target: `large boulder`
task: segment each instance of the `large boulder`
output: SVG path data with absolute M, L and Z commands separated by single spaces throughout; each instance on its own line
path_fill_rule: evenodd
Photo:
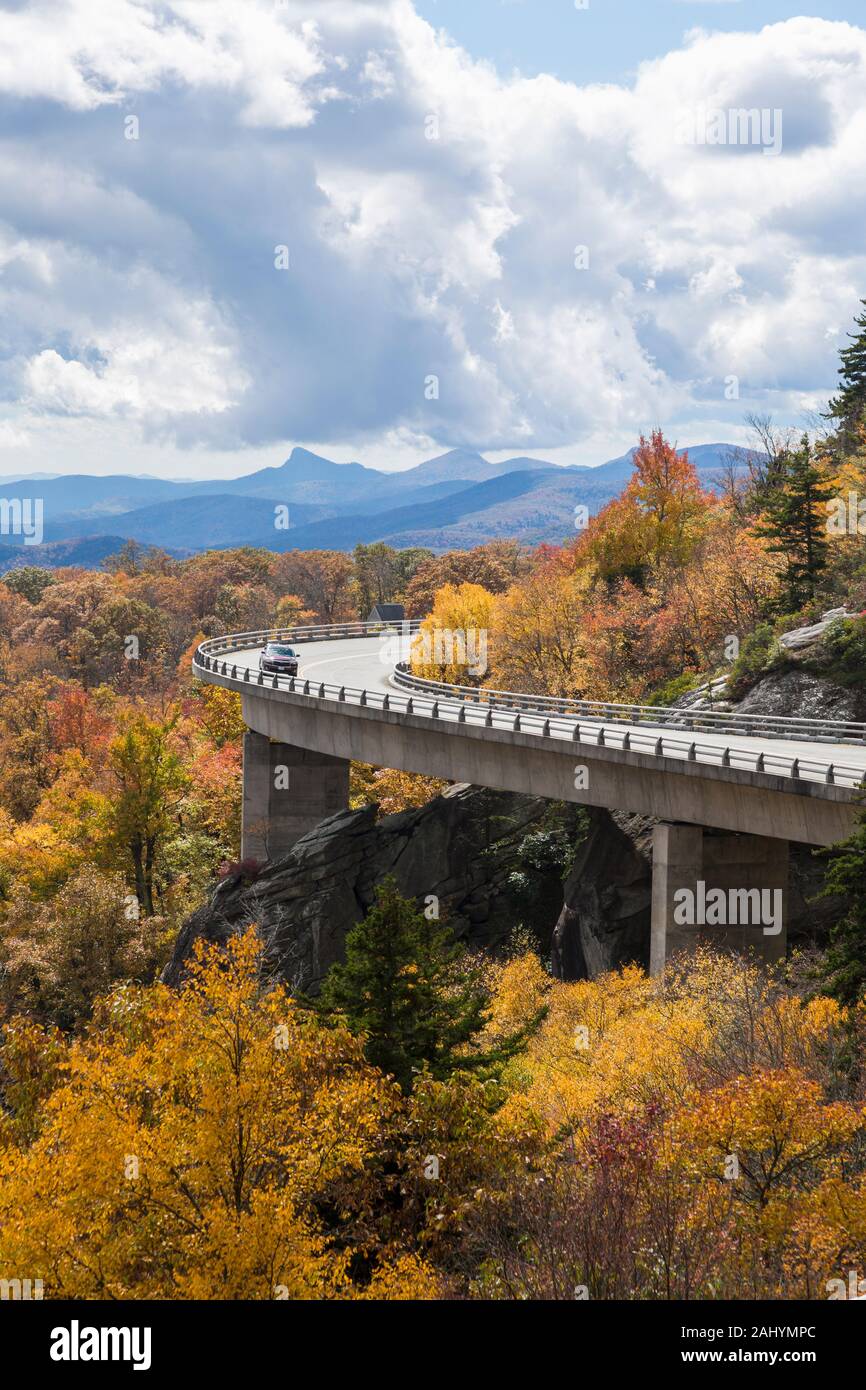
M 577 850 L 571 870 L 564 884 L 564 904 L 554 932 L 551 959 L 553 974 L 564 980 L 591 978 L 633 962 L 648 970 L 650 942 L 652 870 L 652 818 L 594 809 L 590 814 L 590 830 Z M 787 938 L 789 950 L 826 944 L 829 930 L 845 909 L 845 902 L 837 896 L 822 897 L 827 862 L 806 845 L 790 843 Z
M 864 713 L 863 695 L 854 688 L 843 687 L 799 667 L 786 667 L 763 677 L 752 687 L 735 708 L 737 714 L 748 714 L 848 721 L 862 720 Z
M 324 821 L 300 839 L 287 856 L 268 866 L 251 882 L 238 874 L 221 882 L 208 902 L 184 924 L 163 977 L 169 984 L 179 982 L 196 938 L 217 943 L 255 923 L 264 941 L 267 967 L 297 989 L 315 990 L 332 964 L 343 957 L 346 933 L 373 905 L 377 883 L 392 874 L 401 892 L 423 906 L 426 899 L 437 898 L 440 915 L 471 946 L 500 947 L 520 924 L 532 931 L 542 952 L 548 953 L 563 900 L 562 869 L 583 832 L 584 814 L 578 807 L 500 791 L 457 786 L 419 808 L 378 819 L 376 806 L 340 813 Z
M 322 822 L 300 840 L 288 856 L 266 867 L 252 882 L 238 874 L 223 880 L 209 899 L 184 925 L 162 979 L 179 984 L 196 939 L 221 944 L 254 923 L 264 941 L 266 969 L 298 990 L 315 992 L 332 964 L 343 958 L 346 934 L 373 904 L 377 883 L 392 874 L 403 894 L 423 905 L 433 897 L 457 936 L 475 948 L 498 950 L 520 926 L 530 933 L 555 975 L 564 980 L 588 979 L 631 962 L 649 966 L 653 821 L 646 817 L 564 804 L 498 791 L 458 785 L 419 808 L 378 819 L 376 806 L 341 813 Z M 825 865 L 806 846 L 791 846 L 789 942 L 794 945 L 821 941 L 841 908 L 837 900 L 812 901 L 822 884 Z
M 824 612 L 820 620 L 816 623 L 803 627 L 787 631 L 779 636 L 779 642 L 782 647 L 790 651 L 796 651 L 811 648 L 826 631 L 834 621 L 841 619 L 850 619 L 856 617 L 855 613 L 850 612 L 843 606 Z
M 591 977 L 632 962 L 649 967 L 652 865 L 652 819 L 595 809 L 589 813 L 589 831 L 578 848 L 564 887 L 564 904 L 554 932 L 552 956 L 552 972 L 564 981 Z

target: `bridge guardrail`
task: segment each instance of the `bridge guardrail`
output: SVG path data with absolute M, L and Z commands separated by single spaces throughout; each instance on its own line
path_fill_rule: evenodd
M 228 634 L 207 640 L 200 645 L 200 649 L 216 650 L 222 648 L 229 650 L 238 650 L 258 642 L 277 641 L 293 641 L 298 643 L 311 641 L 373 636 L 385 632 L 416 632 L 420 626 L 421 619 L 410 619 L 400 623 L 377 621 L 288 627 Z
M 280 689 L 292 694 L 378 708 L 386 711 L 492 728 L 506 728 L 514 732 L 671 758 L 856 789 L 866 786 L 864 767 L 838 762 L 825 762 L 730 745 L 706 744 L 653 732 L 634 731 L 620 726 L 642 722 L 615 714 L 601 725 L 570 719 L 571 707 L 577 705 L 611 711 L 642 710 L 652 715 L 658 728 L 660 713 L 683 714 L 679 709 L 558 700 L 554 697 L 528 697 L 512 692 L 486 692 L 495 696 L 509 695 L 525 704 L 515 706 L 480 698 L 485 692 L 469 687 L 450 687 L 443 683 L 424 681 L 425 690 L 405 695 L 316 681 L 301 677 L 269 676 L 224 658 L 262 641 L 281 640 L 299 642 L 339 637 L 366 636 L 399 629 L 401 625 L 360 623 L 237 634 L 200 643 L 193 658 L 193 671 L 206 679 L 208 671 L 243 685 Z M 471 693 L 472 699 L 452 697 L 452 692 Z M 788 723 L 815 723 L 793 720 Z
M 537 695 L 458 685 L 420 677 L 412 673 L 405 663 L 398 663 L 393 676 L 394 684 L 404 689 L 445 694 L 502 708 L 547 710 L 615 723 L 669 725 L 692 729 L 699 732 L 730 731 L 773 738 L 800 738 L 829 743 L 849 742 L 866 744 L 866 723 L 851 721 L 819 720 L 787 716 L 739 714 L 724 711 L 696 710 L 674 706 L 657 706 L 581 700 L 568 697 Z

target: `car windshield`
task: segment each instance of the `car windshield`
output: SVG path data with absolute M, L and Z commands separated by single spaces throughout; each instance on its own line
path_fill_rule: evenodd
M 279 644 L 271 644 L 269 649 L 273 654 L 290 657 L 293 657 L 295 654 L 293 650 L 290 646 Z

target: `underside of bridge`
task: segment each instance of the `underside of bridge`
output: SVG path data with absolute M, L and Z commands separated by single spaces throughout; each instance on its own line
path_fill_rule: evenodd
M 650 972 L 658 975 L 672 955 L 705 944 L 719 949 L 748 953 L 768 963 L 784 958 L 786 949 L 788 902 L 789 841 L 748 834 L 730 834 L 693 825 L 660 823 L 654 828 Z
M 349 803 L 349 760 L 276 741 L 250 729 L 244 734 L 243 755 L 243 800 L 241 854 L 243 859 L 274 861 L 286 855 L 301 837 L 324 819 L 347 808 Z
M 786 947 L 789 845 L 787 840 L 684 823 L 660 822 L 654 830 L 650 972 L 659 973 L 674 953 L 694 949 L 700 944 L 749 953 L 768 962 L 784 958 Z M 287 855 L 299 838 L 324 819 L 349 807 L 349 759 L 276 740 L 249 728 L 244 737 L 242 858 L 273 861 Z

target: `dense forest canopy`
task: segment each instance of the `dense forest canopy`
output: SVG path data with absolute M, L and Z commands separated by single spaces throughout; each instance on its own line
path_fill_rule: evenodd
M 438 556 L 371 543 L 353 552 L 209 551 L 181 561 L 130 542 L 99 571 L 21 566 L 0 581 L 0 1264 L 42 1273 L 57 1297 L 812 1297 L 842 1268 L 866 1266 L 866 1165 L 863 1073 L 866 849 L 861 829 L 833 858 L 830 881 L 848 904 L 823 965 L 764 974 L 748 963 L 697 955 L 654 982 L 635 969 L 572 985 L 556 983 L 524 942 L 502 959 L 471 959 L 446 935 L 429 934 L 416 908 L 388 889 L 316 1002 L 261 984 L 256 933 L 235 938 L 226 954 L 201 948 L 188 987 L 177 992 L 155 982 L 180 925 L 238 857 L 242 720 L 236 695 L 192 680 L 190 658 L 198 641 L 224 632 L 365 618 L 375 602 L 399 602 L 424 621 L 412 662 L 425 675 L 542 693 L 612 700 L 673 700 L 697 680 L 725 674 L 736 694 L 786 660 L 777 635 L 839 608 L 816 662 L 826 677 L 854 689 L 866 678 L 866 541 L 858 500 L 866 491 L 866 408 L 862 317 L 824 431 L 796 439 L 758 420 L 763 448 L 708 489 L 659 429 L 640 441 L 624 492 L 560 546 L 526 550 L 507 540 Z M 391 770 L 355 767 L 352 796 L 396 810 L 434 795 L 439 784 Z M 481 670 L 426 638 L 474 629 L 486 634 Z

